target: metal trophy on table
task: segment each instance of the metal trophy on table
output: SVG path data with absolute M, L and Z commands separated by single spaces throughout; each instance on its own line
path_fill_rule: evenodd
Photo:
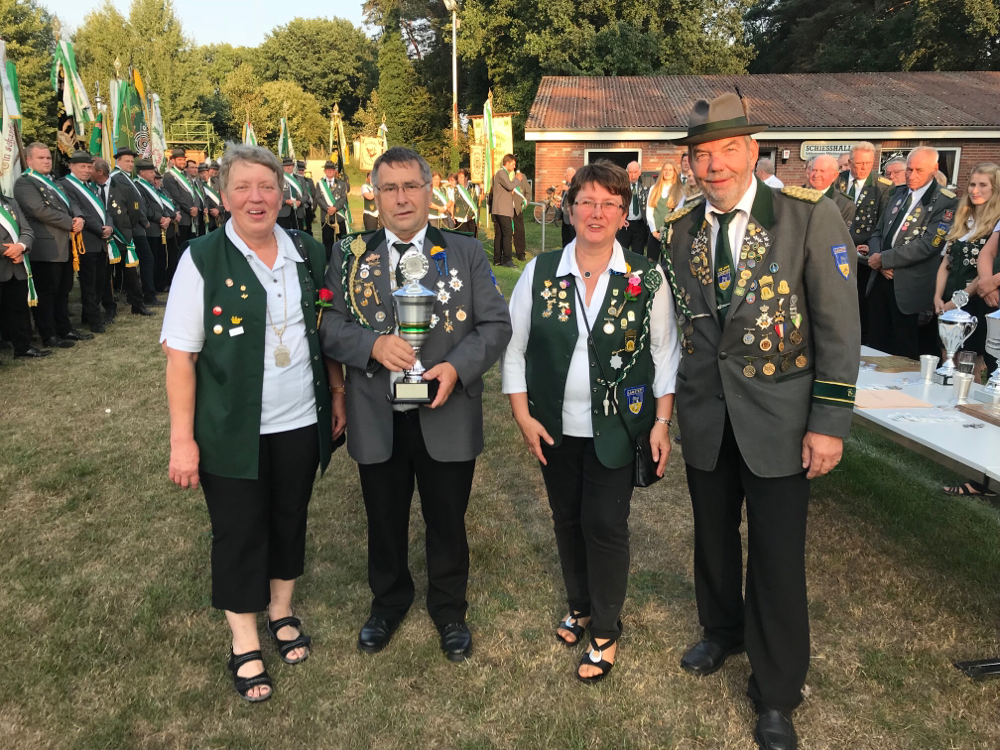
M 986 352 L 1000 360 L 1000 309 L 986 316 L 987 336 L 985 347 Z M 973 391 L 973 397 L 977 400 L 982 402 L 996 404 L 1000 403 L 1000 364 L 993 373 L 984 387 Z
M 976 318 L 962 309 L 969 300 L 969 295 L 963 290 L 958 290 L 952 296 L 952 301 L 956 307 L 940 315 L 938 321 L 939 335 L 946 353 L 943 364 L 936 370 L 935 381 L 946 386 L 952 384 L 954 376 L 959 371 L 954 362 L 955 356 L 963 344 L 975 330 L 978 322 Z
M 396 404 L 428 404 L 433 401 L 437 388 L 437 381 L 424 381 L 423 376 L 425 369 L 419 360 L 420 348 L 429 335 L 434 306 L 437 296 L 419 283 L 429 270 L 429 261 L 423 253 L 414 247 L 404 253 L 399 262 L 399 270 L 407 284 L 392 293 L 395 314 L 400 336 L 413 348 L 416 361 L 414 365 L 403 373 L 403 378 L 395 383 L 392 402 Z

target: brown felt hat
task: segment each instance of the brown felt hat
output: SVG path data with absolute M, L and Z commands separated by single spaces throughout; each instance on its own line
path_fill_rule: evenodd
M 767 129 L 768 125 L 750 124 L 739 94 L 727 92 L 711 100 L 700 99 L 695 104 L 689 116 L 688 133 L 684 138 L 673 140 L 672 143 L 679 145 L 692 145 L 761 132 Z

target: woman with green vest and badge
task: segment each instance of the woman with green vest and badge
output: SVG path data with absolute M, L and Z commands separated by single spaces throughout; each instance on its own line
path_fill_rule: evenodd
M 669 429 L 679 352 L 672 302 L 660 269 L 638 255 L 622 250 L 614 235 L 623 226 L 631 193 L 628 174 L 616 165 L 601 162 L 578 169 L 568 189 L 567 207 L 577 237 L 562 250 L 540 255 L 527 264 L 509 300 L 514 331 L 503 361 L 503 390 L 510 398 L 513 415 L 532 454 L 538 458 L 548 494 L 570 612 L 557 626 L 556 637 L 567 646 L 576 646 L 589 626 L 591 644 L 576 670 L 577 678 L 590 684 L 609 674 L 615 661 L 629 570 L 628 515 L 638 468 L 646 468 L 662 477 L 670 450 Z M 642 467 L 637 466 L 637 446 L 649 440 Z
M 270 698 L 273 686 L 260 654 L 255 613 L 267 609 L 268 629 L 284 662 L 295 665 L 308 657 L 310 643 L 291 607 L 295 579 L 303 573 L 307 509 L 317 468 L 324 470 L 346 424 L 343 375 L 340 364 L 322 359 L 318 335 L 319 320 L 330 293 L 322 288 L 326 253 L 322 245 L 304 233 L 275 227 L 282 200 L 283 167 L 270 151 L 259 146 L 231 145 L 222 160 L 220 179 L 225 207 L 232 214 L 224 229 L 191 241 L 175 272 L 160 339 L 167 358 L 166 381 L 171 423 L 170 479 L 183 488 L 203 486 L 212 525 L 212 606 L 224 610 L 233 635 L 229 666 L 238 695 L 254 703 Z
M 670 238 L 661 236 L 665 230 L 669 236 L 669 228 L 664 230 L 664 218 L 684 203 L 684 193 L 677 175 L 677 171 L 672 162 L 666 161 L 661 168 L 658 178 L 648 195 L 646 211 L 646 220 L 650 231 L 647 243 L 646 255 L 653 263 L 658 262 L 663 246 Z

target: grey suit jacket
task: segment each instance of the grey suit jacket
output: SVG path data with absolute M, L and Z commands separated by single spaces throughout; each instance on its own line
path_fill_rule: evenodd
M 9 198 L 0 194 L 0 201 L 15 218 L 18 223 L 20 232 L 18 241 L 24 245 L 26 253 L 31 251 L 33 245 L 34 235 L 30 223 L 22 211 L 16 200 Z M 27 276 L 23 262 L 15 264 L 12 260 L 0 254 L 0 282 L 8 281 L 12 278 L 26 280 Z M 0 224 L 0 248 L 4 244 L 11 243 L 12 238 L 6 230 Z
M 492 189 L 492 203 L 491 214 L 498 216 L 514 216 L 514 210 L 513 191 L 515 184 L 508 174 L 504 169 L 501 169 L 495 174 Z
M 514 184 L 521 192 L 524 196 L 524 201 L 518 196 L 512 195 L 512 200 L 514 215 L 518 215 L 522 214 L 526 206 L 526 201 L 531 201 L 530 188 L 526 177 L 523 174 L 514 180 Z
M 731 283 L 736 284 L 723 329 L 718 320 L 715 295 L 716 277 L 709 252 L 710 232 L 703 198 L 695 198 L 665 219 L 674 228 L 666 258 L 682 339 L 682 357 L 678 374 L 676 397 L 685 461 L 700 470 L 714 470 L 720 449 L 727 412 L 743 458 L 757 477 L 782 477 L 801 473 L 801 444 L 806 430 L 844 438 L 849 435 L 860 345 L 860 326 L 855 278 L 855 249 L 836 204 L 815 191 L 798 188 L 771 189 L 759 180 L 744 244 L 733 253 L 749 255 L 732 270 Z M 781 312 L 783 332 L 779 340 L 774 317 Z
M 305 204 L 308 199 L 308 194 L 302 185 L 302 181 L 298 180 L 295 175 L 286 173 L 282 180 L 282 190 L 283 188 L 282 202 L 278 215 L 283 218 L 289 216 L 293 208 L 283 201 L 294 199 L 300 202 L 298 206 L 295 210 L 295 214 L 299 219 L 303 219 L 305 215 Z M 287 181 L 286 177 L 295 180 L 298 185 L 302 188 L 301 194 L 295 194 Z
M 856 246 L 867 245 L 872 234 L 887 205 L 889 196 L 893 189 L 893 183 L 889 179 L 879 176 L 873 171 L 864 182 L 860 195 L 855 203 L 855 214 L 849 228 Z M 850 188 L 850 171 L 844 171 L 837 183 L 838 188 L 846 197 Z M 867 264 L 867 257 L 859 255 L 859 263 Z
M 27 175 L 21 175 L 14 184 L 14 197 L 24 214 L 32 231 L 34 238 L 31 260 L 41 262 L 66 262 L 70 257 L 70 236 L 73 218 L 71 210 L 56 192 Z
M 333 207 L 337 213 L 341 212 L 348 203 L 349 189 L 347 182 L 337 177 L 334 182 L 334 187 L 330 189 L 334 202 Z M 326 198 L 325 194 L 320 182 L 325 181 L 325 177 L 315 183 L 313 187 L 315 196 L 317 214 L 323 219 L 325 218 L 327 209 L 330 205 Z
M 849 229 L 854 219 L 856 209 L 855 203 L 845 195 L 839 191 L 834 183 L 825 191 L 824 195 L 834 201 L 846 225 Z
M 70 199 L 73 211 L 73 215 L 84 219 L 84 228 L 81 234 L 83 238 L 84 246 L 87 253 L 101 253 L 106 252 L 106 243 L 103 238 L 104 216 L 99 214 L 96 208 L 79 192 L 80 188 L 68 179 L 64 178 L 59 183 Z M 94 195 L 95 202 L 100 202 L 100 198 Z
M 162 185 L 163 190 L 167 193 L 174 205 L 182 215 L 178 225 L 185 226 L 191 226 L 191 219 L 190 210 L 195 204 L 195 200 L 192 195 L 187 189 L 169 169 L 164 175 Z
M 894 243 L 890 246 L 892 225 L 896 215 L 906 207 L 910 191 L 906 185 L 898 186 L 890 196 L 887 209 L 881 218 L 869 241 L 869 256 L 880 252 L 882 267 L 893 271 L 893 284 L 896 301 L 901 313 L 915 314 L 932 310 L 936 279 L 945 237 L 950 230 L 958 200 L 954 192 L 940 187 L 932 178 L 930 186 L 920 201 L 904 218 Z M 873 274 L 867 289 L 869 294 L 877 277 Z
M 483 450 L 482 398 L 484 373 L 499 359 L 513 332 L 508 307 L 494 280 L 483 245 L 474 238 L 432 227 L 428 227 L 423 251 L 428 255 L 433 247 L 444 248 L 448 269 L 446 273 L 441 252 L 430 260 L 428 273 L 421 282 L 425 287 L 438 292 L 437 280 L 446 281 L 447 302 L 435 301 L 436 322 L 419 354 L 426 370 L 443 361 L 451 362 L 458 374 L 459 382 L 444 405 L 435 409 L 420 407 L 420 424 L 428 453 L 437 461 L 462 461 L 474 459 Z M 347 445 L 350 456 L 359 463 L 368 464 L 386 462 L 392 453 L 393 421 L 390 399 L 390 371 L 370 357 L 380 333 L 372 329 L 391 330 L 395 320 L 390 287 L 391 268 L 384 230 L 349 236 L 335 244 L 325 280 L 326 287 L 334 292 L 333 308 L 325 310 L 321 325 L 321 340 L 324 354 L 346 366 Z M 347 307 L 342 280 L 346 253 L 348 274 L 357 262 L 381 273 L 369 276 L 380 301 L 354 294 L 356 301 L 366 300 L 369 304 L 359 307 L 371 327 L 363 325 Z M 452 322 L 453 332 L 446 331 L 445 320 Z M 384 313 L 384 321 L 376 322 L 378 312 Z M 451 284 L 456 278 L 461 286 L 457 290 Z M 365 246 L 354 249 L 359 239 Z M 456 318 L 461 308 L 464 320 Z M 365 283 L 357 276 L 356 285 Z

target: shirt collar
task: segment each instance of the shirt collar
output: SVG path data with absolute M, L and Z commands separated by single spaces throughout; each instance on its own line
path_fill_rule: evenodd
M 922 187 L 916 190 L 912 190 L 910 194 L 910 206 L 915 205 L 919 201 L 920 201 L 925 194 L 930 188 L 934 178 L 932 178 L 929 182 Z
M 556 272 L 557 277 L 572 275 L 578 278 L 584 278 L 577 264 L 575 250 L 576 238 L 566 245 Z M 605 273 L 612 271 L 622 274 L 627 273 L 627 266 L 621 245 L 615 239 L 611 259 Z
M 277 241 L 278 249 L 278 257 L 272 270 L 276 270 L 283 265 L 283 259 L 296 262 L 304 262 L 299 254 L 291 237 L 281 228 L 275 225 L 273 229 L 273 233 Z M 225 230 L 227 237 L 246 258 L 252 263 L 256 258 L 260 262 L 255 253 L 236 232 L 233 221 L 226 221 Z
M 743 196 L 733 209 L 744 212 L 749 218 L 756 195 L 757 187 L 757 179 L 751 179 L 750 186 Z M 725 213 L 714 206 L 710 202 L 706 200 L 706 218 L 713 223 L 714 227 L 718 222 L 718 216 Z
M 421 229 L 408 243 L 423 251 L 424 242 L 429 224 L 425 224 Z M 402 242 L 394 233 L 385 228 L 385 232 L 387 248 L 391 251 L 395 243 Z

